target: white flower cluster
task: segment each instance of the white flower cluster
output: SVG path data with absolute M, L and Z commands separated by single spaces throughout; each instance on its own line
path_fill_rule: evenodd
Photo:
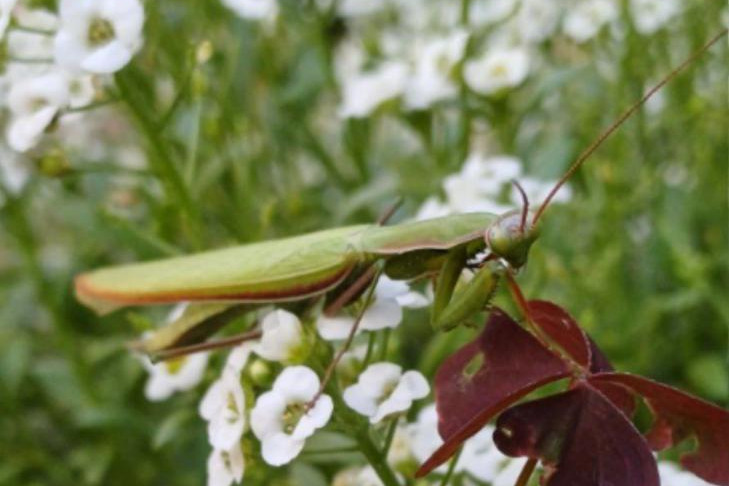
M 425 110 L 437 103 L 456 98 L 462 85 L 481 96 L 498 97 L 522 84 L 528 77 L 532 66 L 540 63 L 539 44 L 560 33 L 577 43 L 586 43 L 611 25 L 617 33 L 622 27 L 617 0 L 583 0 L 571 2 L 552 2 L 541 0 L 472 0 L 464 16 L 460 2 L 430 2 L 426 0 L 391 0 L 365 1 L 359 0 L 337 2 L 338 13 L 347 20 L 349 35 L 339 46 L 335 59 L 335 68 L 341 88 L 340 116 L 347 118 L 367 117 L 383 104 L 398 99 L 404 111 Z M 680 0 L 630 0 L 631 23 L 641 34 L 651 34 L 665 25 L 682 10 Z M 392 18 L 398 19 L 392 26 Z
M 406 283 L 392 280 L 385 276 L 381 276 L 375 288 L 373 300 L 363 314 L 357 331 L 375 331 L 396 328 L 402 320 L 403 314 L 402 308 L 418 308 L 428 305 L 428 299 L 423 295 L 410 289 Z M 344 314 L 333 317 L 328 317 L 323 314 L 317 318 L 316 326 L 321 337 L 327 340 L 340 340 L 346 338 L 355 322 L 355 316 Z
M 127 64 L 142 44 L 142 29 L 144 21 L 144 10 L 139 0 L 60 0 L 57 13 L 16 5 L 16 0 L 5 0 L 0 5 L 0 38 L 6 34 L 8 58 L 0 83 L 3 88 L 1 103 L 9 110 L 11 116 L 6 131 L 7 144 L 15 151 L 24 152 L 37 145 L 45 131 L 54 126 L 62 115 L 92 102 L 97 94 L 97 87 L 104 82 L 103 76 L 116 72 Z
M 503 455 L 495 446 L 492 439 L 494 428 L 488 425 L 464 443 L 463 449 L 454 470 L 456 472 L 465 472 L 479 481 L 487 482 L 493 486 L 510 486 L 514 484 L 524 464 L 525 459 L 513 459 Z M 443 442 L 437 432 L 438 418 L 435 405 L 431 404 L 419 412 L 416 422 L 406 425 L 404 435 L 409 443 L 411 452 L 417 461 L 421 463 L 428 459 Z M 448 465 L 441 465 L 437 471 L 444 472 Z
M 658 468 L 661 486 L 710 486 L 710 484 L 692 473 L 682 470 L 674 463 L 666 461 L 658 461 Z
M 503 191 L 512 181 L 518 179 L 531 203 L 541 202 L 556 182 L 522 175 L 522 165 L 519 159 L 509 156 L 498 156 L 486 157 L 480 154 L 471 154 L 462 167 L 461 171 L 444 178 L 443 187 L 446 197 L 445 202 L 435 196 L 427 199 L 418 212 L 417 219 L 422 220 L 457 213 L 482 211 L 497 214 L 502 214 L 509 210 L 522 206 L 521 196 L 515 189 L 511 190 L 509 203 L 504 202 L 501 198 Z M 552 202 L 567 202 L 572 195 L 568 187 L 563 187 Z
M 261 317 L 261 339 L 243 343 L 230 352 L 219 378 L 211 384 L 199 405 L 199 414 L 207 423 L 208 437 L 212 450 L 208 460 L 208 485 L 213 486 L 227 486 L 241 481 L 244 473 L 245 460 L 241 442 L 248 428 L 260 443 L 262 459 L 269 465 L 278 466 L 287 464 L 299 455 L 309 437 L 329 422 L 334 410 L 333 399 L 320 391 L 321 383 L 318 375 L 310 368 L 303 365 L 312 350 L 314 334 L 293 313 L 275 308 Z M 372 424 L 399 417 L 408 411 L 414 401 L 429 395 L 429 386 L 424 376 L 417 371 L 402 371 L 400 366 L 385 361 L 369 365 L 358 377 L 357 382 L 344 390 L 343 399 L 347 406 L 368 418 Z M 202 380 L 208 358 L 206 353 L 198 353 L 152 365 L 144 361 L 150 374 L 146 388 L 147 398 L 157 401 L 167 398 L 175 392 L 190 389 Z M 402 307 L 417 307 L 427 304 L 427 299 L 404 284 L 382 277 L 376 288 L 374 301 L 364 312 L 366 329 L 371 331 L 396 327 L 402 318 Z M 271 388 L 258 396 L 251 410 L 248 405 L 254 401 L 243 384 L 254 374 L 255 362 L 250 359 L 253 352 L 266 361 L 277 362 L 285 366 L 272 383 Z M 337 340 L 350 331 L 354 318 L 342 317 L 327 321 L 320 318 L 318 325 L 319 333 Z M 172 321 L 184 311 L 185 305 L 179 305 L 171 312 L 167 322 Z

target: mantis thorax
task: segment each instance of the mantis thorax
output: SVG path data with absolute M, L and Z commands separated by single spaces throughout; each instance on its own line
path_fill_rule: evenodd
M 532 223 L 534 215 L 518 210 L 514 210 L 501 216 L 486 229 L 484 236 L 487 247 L 492 254 L 506 261 L 511 267 L 518 269 L 526 263 L 530 247 L 539 235 L 539 229 Z

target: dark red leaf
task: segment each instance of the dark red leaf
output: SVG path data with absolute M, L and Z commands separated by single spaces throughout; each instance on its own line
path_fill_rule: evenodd
M 417 473 L 419 478 L 450 458 L 464 441 L 479 431 L 493 416 L 531 391 L 546 383 L 569 375 L 568 366 L 558 357 L 541 345 L 539 341 L 521 327 L 500 309 L 494 309 L 483 331 L 479 337 L 446 359 L 437 372 L 435 380 L 435 396 L 439 419 L 439 432 L 445 443 L 421 466 Z
M 589 343 L 591 359 L 590 368 L 590 373 L 608 372 L 614 370 L 613 366 L 592 338 L 585 333 L 587 339 Z
M 636 406 L 636 401 L 634 393 L 629 389 L 622 385 L 609 382 L 604 382 L 591 383 L 598 390 L 629 419 L 633 416 Z
M 534 323 L 540 327 L 546 334 L 582 367 L 588 368 L 591 361 L 591 350 L 587 336 L 574 319 L 564 309 L 549 301 L 537 300 L 532 300 L 527 303 Z
M 541 460 L 545 468 L 544 486 L 659 486 L 659 479 L 655 461 L 646 442 L 630 421 L 599 392 L 582 382 L 569 391 L 538 400 L 518 405 L 502 413 L 497 421 L 494 440 L 498 448 L 504 453 L 511 456 L 525 456 Z
M 684 467 L 707 481 L 724 486 L 729 486 L 729 412 L 674 388 L 642 377 L 620 373 L 602 373 L 589 378 L 590 382 L 600 387 L 603 383 L 626 386 L 643 397 L 655 416 L 653 427 L 647 434 L 648 443 L 656 450 L 662 450 L 694 435 L 698 442 L 698 449 L 685 455 L 680 459 Z

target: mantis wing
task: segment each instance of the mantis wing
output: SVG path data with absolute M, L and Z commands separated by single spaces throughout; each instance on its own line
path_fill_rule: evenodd
M 155 261 L 100 269 L 78 276 L 74 282 L 78 299 L 101 314 L 127 305 L 156 304 L 189 301 L 271 302 L 298 300 L 324 292 L 343 280 L 362 256 L 352 244 L 356 236 L 373 226 L 359 225 L 321 231 L 304 235 Z
M 497 219 L 496 215 L 489 213 L 465 213 L 426 220 L 406 223 L 390 226 L 372 227 L 362 234 L 361 240 L 362 250 L 369 253 L 380 255 L 396 255 L 418 250 L 447 250 L 456 246 L 470 241 L 482 239 L 486 228 Z

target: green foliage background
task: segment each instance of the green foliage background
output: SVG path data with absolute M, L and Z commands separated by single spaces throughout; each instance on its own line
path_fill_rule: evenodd
M 347 25 L 296 1 L 282 2 L 282 14 L 272 33 L 262 36 L 260 25 L 237 19 L 216 2 L 148 1 L 144 48 L 131 64 L 115 76 L 113 90 L 120 100 L 108 109 L 119 110 L 121 128 L 107 144 L 142 146 L 148 167 L 125 169 L 112 149 L 98 157 L 83 149 L 39 154 L 39 170 L 20 195 L 6 194 L 0 213 L 0 410 L 0 484 L 201 484 L 208 448 L 203 423 L 195 414 L 203 386 L 162 403 L 147 403 L 142 392 L 146 372 L 124 346 L 137 332 L 121 312 L 101 319 L 76 303 L 71 292 L 73 275 L 98 266 L 269 238 L 373 219 L 399 195 L 406 201 L 397 218 L 413 215 L 424 198 L 440 192 L 443 176 L 458 171 L 469 149 L 451 110 L 489 121 L 495 129 L 487 134 L 496 150 L 521 157 L 529 174 L 555 178 L 617 114 L 719 28 L 722 1 L 693 1 L 672 29 L 644 38 L 629 27 L 621 43 L 605 37 L 579 47 L 555 37 L 543 46 L 547 60 L 523 87 L 495 103 L 472 96 L 419 115 L 404 115 L 392 104 L 363 120 L 322 119 L 338 95 L 331 67 L 331 51 Z M 569 309 L 592 334 L 619 369 L 644 374 L 688 390 L 726 406 L 729 402 L 727 363 L 729 312 L 728 166 L 727 43 L 723 42 L 662 91 L 663 108 L 655 113 L 643 111 L 626 123 L 572 180 L 573 201 L 551 208 L 522 280 L 529 297 L 551 299 Z M 465 332 L 433 337 L 422 312 L 414 312 L 396 335 L 400 360 L 430 373 L 447 352 L 468 337 Z M 392 123 L 419 128 L 417 156 L 403 149 L 391 135 Z M 109 207 L 123 179 L 134 205 L 122 213 Z M 203 42 L 210 42 L 213 56 L 203 65 L 195 60 Z M 602 62 L 613 66 L 611 79 L 594 67 Z M 160 94 L 162 81 L 172 88 L 172 97 Z M 62 170 L 48 168 L 54 160 Z

